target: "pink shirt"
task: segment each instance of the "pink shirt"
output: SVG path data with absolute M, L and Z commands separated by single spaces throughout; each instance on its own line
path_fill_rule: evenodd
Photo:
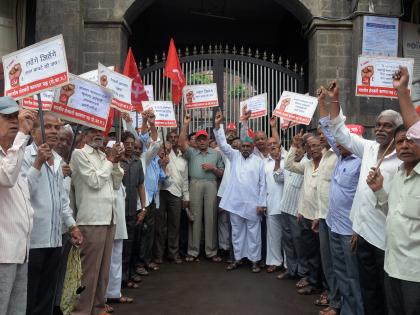
M 407 132 L 407 136 L 411 139 L 418 145 L 420 145 L 420 120 L 415 123 L 415 124 L 411 126 Z

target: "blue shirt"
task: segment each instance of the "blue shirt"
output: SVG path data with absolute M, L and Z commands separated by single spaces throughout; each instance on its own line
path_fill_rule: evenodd
M 340 152 L 336 146 L 336 142 L 329 129 L 329 116 L 320 119 L 319 123 L 328 142 L 335 153 L 337 154 L 338 158 L 334 172 L 331 180 L 329 206 L 329 211 L 326 220 L 326 222 L 332 232 L 342 235 L 353 235 L 352 224 L 350 218 L 350 213 L 353 201 L 355 195 L 360 174 L 361 160 L 360 158 L 353 154 L 346 157 L 341 156 Z
M 166 179 L 166 175 L 162 168 L 160 167 L 159 162 L 160 159 L 159 156 L 155 156 L 149 165 L 146 170 L 145 179 L 145 188 L 147 195 L 149 201 L 152 202 L 154 199 L 156 203 L 156 199 L 159 192 L 159 183 L 165 180 Z

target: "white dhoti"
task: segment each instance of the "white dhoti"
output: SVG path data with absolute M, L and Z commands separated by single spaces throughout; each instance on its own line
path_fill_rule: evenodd
M 225 250 L 226 251 L 230 249 L 230 240 L 229 217 L 229 213 L 226 211 L 220 211 L 218 215 L 218 233 L 219 249 Z
M 266 219 L 267 229 L 267 244 L 266 265 L 271 266 L 280 266 L 284 263 L 283 252 L 281 242 L 282 228 L 280 218 L 280 214 L 273 215 L 267 215 Z
M 113 245 L 112 252 L 110 268 L 109 280 L 107 289 L 106 298 L 121 298 L 121 292 L 122 270 L 122 258 L 123 244 L 123 240 L 118 239 L 113 241 Z
M 233 213 L 229 213 L 232 227 L 232 241 L 235 259 L 236 260 L 240 260 L 243 258 L 248 258 L 250 261 L 255 262 L 259 261 L 261 258 L 261 224 L 260 220 L 249 220 L 237 215 Z

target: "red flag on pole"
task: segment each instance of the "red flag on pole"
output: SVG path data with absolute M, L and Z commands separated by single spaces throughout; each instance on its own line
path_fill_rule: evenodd
M 182 71 L 174 42 L 172 38 L 171 39 L 170 44 L 167 56 L 167 60 L 165 66 L 164 75 L 171 79 L 172 83 L 172 100 L 174 104 L 179 104 L 181 100 L 182 96 L 182 89 L 186 84 L 185 77 Z
M 147 101 L 149 100 L 141 77 L 137 67 L 137 65 L 130 46 L 126 59 L 123 74 L 133 79 L 132 83 L 131 100 L 132 104 L 138 113 L 143 111 L 142 105 L 141 101 Z

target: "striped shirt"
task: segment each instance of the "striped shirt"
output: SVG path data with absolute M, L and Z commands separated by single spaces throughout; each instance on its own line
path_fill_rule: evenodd
M 0 263 L 22 263 L 27 262 L 30 237 L 33 219 L 33 210 L 30 203 L 29 196 L 29 192 L 27 180 L 23 176 L 21 170 L 26 145 L 28 141 L 29 137 L 20 132 L 18 132 L 12 146 L 5 152 L 0 146 Z
M 303 180 L 304 176 L 287 170 L 283 170 L 284 178 L 284 185 L 283 192 L 280 209 L 281 209 L 281 212 L 289 214 L 297 217 L 298 211 L 298 202 L 300 197 Z M 280 176 L 280 173 L 274 173 L 274 177 Z

